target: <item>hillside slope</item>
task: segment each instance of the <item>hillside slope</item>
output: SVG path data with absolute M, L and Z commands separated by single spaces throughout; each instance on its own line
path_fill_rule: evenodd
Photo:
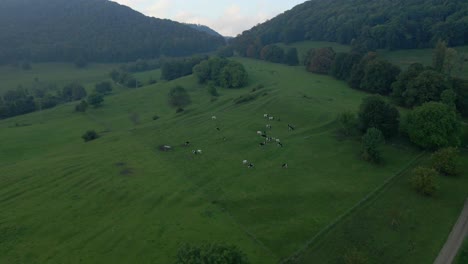
M 337 127 L 336 117 L 341 111 L 357 109 L 365 94 L 348 88 L 344 84 L 327 76 L 312 75 L 299 68 L 244 59 L 236 59 L 245 65 L 250 77 L 250 86 L 242 89 L 218 89 L 221 96 L 216 100 L 191 76 L 138 89 L 125 90 L 106 97 L 102 107 L 89 109 L 85 114 L 72 112 L 76 103 L 62 105 L 52 109 L 0 121 L 0 137 L 6 142 L 0 146 L 0 206 L 5 213 L 0 224 L 1 244 L 0 263 L 16 263 L 18 259 L 28 263 L 77 263 L 81 258 L 83 263 L 173 263 L 173 257 L 181 243 L 221 242 L 239 246 L 254 263 L 264 264 L 276 263 L 294 252 L 331 222 L 404 166 L 418 154 L 416 150 L 398 145 L 384 147 L 386 164 L 377 167 L 357 158 L 360 141 L 337 141 L 334 132 Z M 167 105 L 167 94 L 176 84 L 185 87 L 194 101 L 181 115 Z M 258 144 L 264 140 L 255 132 L 264 128 L 269 121 L 273 128 L 267 132 L 282 141 L 283 148 L 273 143 L 263 147 Z M 80 136 L 88 129 L 95 129 L 102 138 L 85 144 Z M 135 74 L 142 81 L 158 75 L 159 71 Z M 173 151 L 160 152 L 160 145 L 173 145 Z M 255 168 L 249 169 L 241 163 L 245 159 L 255 164 Z M 234 98 L 254 98 L 247 102 L 236 104 Z M 265 120 L 263 113 L 278 117 L 274 122 Z M 193 149 L 202 149 L 203 155 L 192 155 Z M 296 131 L 288 131 L 288 124 L 295 124 Z M 289 163 L 289 169 L 281 169 L 283 163 Z M 183 146 L 186 141 L 192 142 L 189 147 Z M 161 118 L 153 122 L 153 115 Z
M 223 37 L 222 35 L 213 29 L 207 26 L 199 24 L 185 24 L 192 28 L 196 29 L 200 31 L 205 32 L 213 36 Z
M 2 0 L 0 4 L 0 55 L 0 63 L 24 59 L 36 61 L 72 61 L 83 57 L 88 60 L 102 62 L 134 60 L 140 58 L 150 58 L 162 55 L 173 56 L 181 56 L 210 51 L 224 44 L 224 39 L 201 32 L 190 27 L 173 21 L 147 17 L 125 6 L 106 0 Z
M 263 45 L 280 42 L 288 43 L 305 40 L 330 41 L 345 44 L 353 43 L 363 45 L 370 49 L 384 48 L 393 49 L 423 48 L 433 46 L 434 42 L 440 39 L 448 41 L 450 46 L 468 45 L 468 2 L 461 0 L 446 1 L 438 0 L 410 0 L 404 1 L 382 0 L 371 1 L 363 0 L 310 0 L 264 23 L 257 26 L 237 37 L 232 43 L 241 54 L 246 54 L 248 50 Z

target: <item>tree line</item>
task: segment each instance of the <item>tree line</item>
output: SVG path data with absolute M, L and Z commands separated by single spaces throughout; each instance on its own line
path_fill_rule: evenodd
M 403 136 L 422 149 L 435 150 L 451 147 L 457 147 L 461 145 L 462 128 L 461 115 L 466 114 L 466 98 L 459 91 L 467 92 L 468 87 L 465 80 L 453 78 L 451 72 L 452 57 L 445 55 L 452 53 L 444 42 L 440 42 L 434 51 L 433 58 L 433 64 L 430 68 L 419 64 L 412 64 L 405 72 L 387 61 L 380 59 L 375 53 L 359 54 L 351 52 L 347 53 L 335 54 L 331 48 L 323 48 L 309 52 L 310 57 L 306 62 L 307 69 L 318 73 L 328 73 L 339 79 L 346 80 L 351 87 L 380 95 L 374 95 L 364 99 L 357 113 L 351 112 L 344 112 L 339 116 L 340 134 L 344 136 L 355 135 L 358 131 L 362 138 L 362 157 L 366 160 L 373 162 L 381 162 L 381 156 L 379 147 L 387 140 L 397 136 Z M 400 106 L 413 108 L 405 116 L 401 118 L 399 110 L 388 101 L 393 101 Z M 381 95 L 391 96 L 389 100 Z
M 87 91 L 81 84 L 74 82 L 66 85 L 61 88 L 58 87 L 54 84 L 47 83 L 36 80 L 29 89 L 21 87 L 6 91 L 0 98 L 0 119 L 3 119 L 33 112 L 52 108 L 60 104 L 87 99 L 88 101 L 83 101 L 80 106 L 77 106 L 76 110 L 82 112 L 86 111 L 88 103 L 95 106 L 101 105 L 103 101 L 103 96 L 111 92 L 113 88 L 111 82 L 101 82 L 96 84 L 92 93 L 88 95 Z
M 453 76 L 454 68 L 462 68 L 464 61 L 463 57 L 456 50 L 447 47 L 446 42 L 439 42 L 434 50 L 432 66 L 425 66 L 419 63 L 412 64 L 404 72 L 397 66 L 378 56 L 376 52 L 361 53 L 354 50 L 347 53 L 335 53 L 332 48 L 325 48 L 311 49 L 307 54 L 304 60 L 304 65 L 308 71 L 321 74 L 328 74 L 340 80 L 346 81 L 351 88 L 379 94 L 391 97 L 397 105 L 409 108 L 419 106 L 430 101 L 443 102 L 453 107 L 464 116 L 468 116 L 468 81 Z
M 451 46 L 468 45 L 468 23 L 466 19 L 466 13 L 468 9 L 468 2 L 461 0 L 446 1 L 434 0 L 415 0 L 399 1 L 397 5 L 393 0 L 379 0 L 373 1 L 359 0 L 355 1 L 343 0 L 336 0 L 322 1 L 312 0 L 299 5 L 268 21 L 244 32 L 231 41 L 234 48 L 243 56 L 251 57 L 253 51 L 259 52 L 263 46 L 275 43 L 289 43 L 306 40 L 338 42 L 342 44 L 358 46 L 366 50 L 373 51 L 377 49 L 402 49 L 425 48 L 431 47 L 440 39 L 444 40 Z

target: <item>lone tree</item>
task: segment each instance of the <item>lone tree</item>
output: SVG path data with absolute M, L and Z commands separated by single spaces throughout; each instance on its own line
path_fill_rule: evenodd
M 221 86 L 225 87 L 226 88 L 241 88 L 247 85 L 248 83 L 248 74 L 244 67 L 241 63 L 231 61 L 221 70 L 219 78 Z
M 173 88 L 169 92 L 168 96 L 169 104 L 174 107 L 178 109 L 182 109 L 187 106 L 191 104 L 191 101 L 190 96 L 185 89 L 181 86 L 177 86 Z
M 435 180 L 437 176 L 437 172 L 433 169 L 421 167 L 418 167 L 412 171 L 413 175 L 413 178 L 411 179 L 413 188 L 419 193 L 426 196 L 432 196 L 436 193 L 437 188 Z
M 368 129 L 373 127 L 379 129 L 383 134 L 385 138 L 389 138 L 398 134 L 399 126 L 399 121 L 400 115 L 397 109 L 392 105 L 388 103 L 380 96 L 372 96 L 364 99 L 360 107 L 359 113 L 358 115 L 361 132 L 366 132 Z
M 384 144 L 384 137 L 382 133 L 379 129 L 375 128 L 369 128 L 364 136 L 363 135 L 362 142 L 362 154 L 361 154 L 364 160 L 375 163 L 379 163 L 382 159 L 381 156 L 381 152 L 379 148 L 379 147 L 383 142 Z
M 236 247 L 232 246 L 221 245 L 215 244 L 206 244 L 201 246 L 195 246 L 185 245 L 179 248 L 177 255 L 176 264 L 213 264 L 217 263 L 222 264 L 248 264 L 250 263 L 246 255 L 242 252 Z
M 89 130 L 83 134 L 82 137 L 85 142 L 88 142 L 96 139 L 100 136 L 93 130 Z
M 414 109 L 408 116 L 406 120 L 405 129 L 413 143 L 425 149 L 437 149 L 451 146 L 455 147 L 460 145 L 460 139 L 462 131 L 461 123 L 455 111 L 448 106 L 442 103 L 430 102 Z
M 456 158 L 457 159 L 458 150 L 457 149 L 452 147 L 448 147 L 448 148 L 441 149 L 431 155 L 431 165 L 433 169 L 444 175 L 451 176 L 458 175 L 457 164 Z
M 88 100 L 89 104 L 94 105 L 92 106 L 97 107 L 101 106 L 104 100 L 103 96 L 101 94 L 97 93 L 94 93 L 88 96 Z

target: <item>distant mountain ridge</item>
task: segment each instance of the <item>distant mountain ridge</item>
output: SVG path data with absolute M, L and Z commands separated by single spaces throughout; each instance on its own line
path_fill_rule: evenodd
M 174 21 L 147 17 L 129 8 L 107 0 L 1 0 L 0 5 L 0 63 L 18 60 L 49 61 L 72 61 L 78 58 L 84 58 L 90 61 L 102 62 L 125 61 L 134 60 L 140 58 L 151 58 L 163 55 L 168 56 L 183 56 L 212 51 L 225 44 L 223 37 L 208 34 Z
M 205 25 L 197 24 L 183 23 L 185 24 L 192 28 L 200 31 L 205 32 L 213 36 L 214 36 L 225 37 L 219 33 L 211 28 Z
M 264 45 L 280 42 L 288 43 L 306 40 L 337 42 L 343 44 L 361 45 L 369 49 L 385 48 L 390 49 L 404 49 L 432 47 L 439 39 L 447 41 L 450 46 L 468 45 L 468 0 L 372 0 L 310 0 L 293 8 L 262 24 L 258 25 L 235 38 L 232 43 L 241 54 L 245 54 Z

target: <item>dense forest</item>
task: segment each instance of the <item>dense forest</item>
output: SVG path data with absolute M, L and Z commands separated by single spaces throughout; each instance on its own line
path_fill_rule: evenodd
M 171 56 L 184 56 L 202 52 L 212 51 L 225 44 L 224 38 L 218 36 L 214 36 L 177 22 L 147 17 L 129 8 L 107 0 L 1 0 L 0 6 L 0 64 L 8 63 L 21 60 L 42 61 L 70 61 L 83 60 L 99 62 L 133 61 L 140 58 L 154 58 L 162 55 Z
M 263 46 L 274 43 L 283 42 L 288 43 L 306 40 L 337 42 L 343 44 L 351 44 L 362 47 L 367 50 L 374 50 L 378 48 L 393 49 L 404 49 L 433 47 L 438 40 L 445 40 L 449 46 L 468 45 L 468 2 L 464 0 L 397 0 L 377 0 L 373 1 L 361 0 L 310 0 L 280 15 L 241 34 L 231 42 L 237 51 L 243 56 L 258 57 Z

